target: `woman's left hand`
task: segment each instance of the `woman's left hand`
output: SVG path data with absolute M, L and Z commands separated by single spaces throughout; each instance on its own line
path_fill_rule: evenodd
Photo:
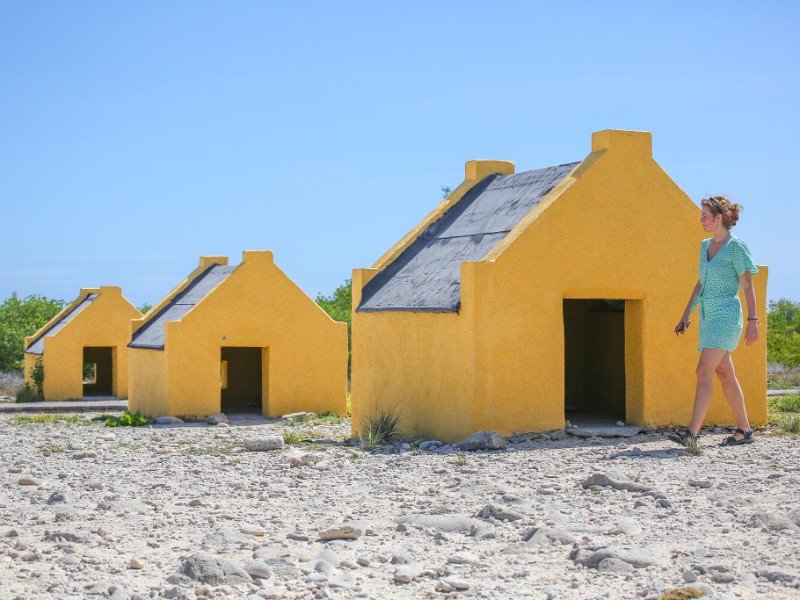
M 745 341 L 746 345 L 750 345 L 756 342 L 759 334 L 758 325 L 758 321 L 748 321 L 745 333 Z

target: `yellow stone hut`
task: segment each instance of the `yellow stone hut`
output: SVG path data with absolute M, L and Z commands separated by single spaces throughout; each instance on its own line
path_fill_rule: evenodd
M 77 399 L 87 396 L 114 396 L 125 399 L 128 394 L 128 344 L 132 319 L 141 318 L 141 313 L 122 295 L 121 288 L 116 286 L 81 289 L 79 296 L 42 328 L 32 336 L 25 338 L 24 373 L 26 383 L 34 385 L 34 370 L 43 369 L 43 393 L 45 400 L 58 400 Z
M 132 323 L 129 408 L 150 416 L 205 416 L 221 412 L 255 412 L 269 417 L 300 411 L 344 413 L 346 400 L 347 353 L 347 329 L 345 323 L 335 322 L 274 263 L 271 251 L 245 251 L 241 265 L 229 266 L 227 257 L 204 256 L 195 270 L 143 318 Z
M 686 336 L 676 337 L 673 332 L 698 277 L 699 243 L 705 236 L 699 222 L 700 210 L 652 158 L 651 133 L 611 130 L 593 133 L 591 153 L 581 161 L 515 174 L 513 162 L 482 160 L 467 161 L 464 182 L 370 268 L 353 270 L 352 367 L 351 396 L 354 434 L 369 417 L 394 407 L 405 431 L 453 441 L 481 429 L 507 433 L 564 428 L 566 419 L 582 424 L 619 419 L 631 424 L 662 426 L 688 422 L 693 404 L 697 354 L 697 314 Z M 741 344 L 733 356 L 753 425 L 766 421 L 766 334 L 753 347 Z M 722 424 L 732 420 L 718 382 L 708 420 Z M 759 318 L 766 323 L 766 267 L 754 278 Z

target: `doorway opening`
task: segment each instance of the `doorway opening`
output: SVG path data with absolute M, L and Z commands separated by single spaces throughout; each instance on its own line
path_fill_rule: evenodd
M 109 396 L 113 395 L 113 348 L 109 347 L 83 347 L 83 369 L 82 373 L 83 391 L 83 396 Z
M 263 372 L 262 361 L 267 352 L 261 348 L 245 347 L 222 347 L 221 352 L 220 374 L 221 390 L 221 412 L 226 413 L 255 413 L 262 414 L 263 387 Z
M 563 306 L 565 338 L 565 418 L 573 424 L 586 426 L 626 420 L 625 300 L 610 299 L 565 300 Z

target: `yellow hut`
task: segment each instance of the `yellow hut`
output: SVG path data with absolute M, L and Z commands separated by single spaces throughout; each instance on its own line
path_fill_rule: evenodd
M 515 174 L 513 162 L 482 160 L 467 161 L 464 182 L 370 268 L 353 270 L 352 367 L 351 396 L 354 434 L 368 417 L 394 407 L 405 431 L 454 441 L 480 429 L 507 433 L 563 428 L 567 419 L 580 424 L 606 420 L 657 426 L 688 422 L 693 404 L 697 355 L 697 320 L 686 336 L 676 337 L 673 332 L 697 279 L 698 249 L 704 233 L 699 223 L 700 210 L 654 160 L 650 132 L 609 130 L 593 133 L 591 153 L 582 161 Z M 754 346 L 741 345 L 733 355 L 753 425 L 766 423 L 766 335 Z M 732 422 L 718 381 L 708 419 L 719 424 Z M 759 318 L 766 323 L 766 267 L 754 278 Z
M 128 394 L 128 353 L 127 344 L 130 338 L 131 321 L 142 315 L 122 294 L 119 286 L 103 286 L 99 288 L 82 288 L 79 296 L 42 328 L 32 336 L 25 338 L 24 373 L 26 383 L 32 385 L 43 375 L 43 392 L 45 400 L 77 399 L 87 396 L 114 396 L 125 399 Z M 40 377 L 34 376 L 38 370 Z
M 195 270 L 143 318 L 132 323 L 129 408 L 150 416 L 204 416 L 221 412 L 256 412 L 270 417 L 300 411 L 344 413 L 346 400 L 347 353 L 347 324 L 334 321 L 275 264 L 270 251 L 245 251 L 241 265 L 229 266 L 227 257 L 204 256 Z

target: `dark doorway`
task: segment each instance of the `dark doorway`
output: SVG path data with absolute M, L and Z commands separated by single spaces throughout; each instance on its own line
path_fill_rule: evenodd
M 221 411 L 225 413 L 232 412 L 253 412 L 262 413 L 262 349 L 249 347 L 222 347 L 221 352 Z
M 625 343 L 625 300 L 593 299 L 589 300 L 564 300 L 565 354 L 565 417 L 574 424 L 590 425 L 594 422 L 626 420 Z
M 113 395 L 113 349 L 110 347 L 84 347 L 83 352 L 83 392 L 84 396 L 109 396 Z

